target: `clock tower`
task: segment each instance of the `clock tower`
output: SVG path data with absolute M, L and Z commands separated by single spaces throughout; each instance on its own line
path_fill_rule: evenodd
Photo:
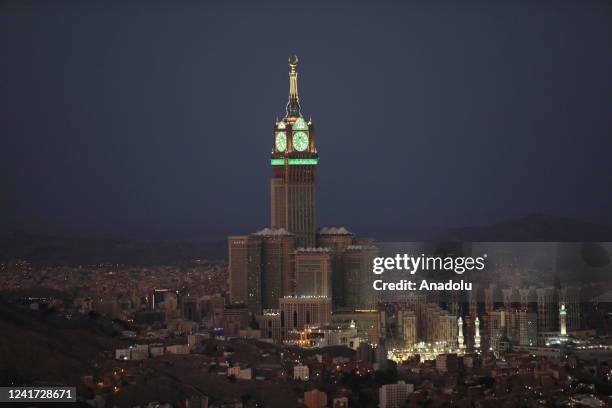
M 315 143 L 314 127 L 311 120 L 305 120 L 302 114 L 298 96 L 297 75 L 298 57 L 289 57 L 289 100 L 286 107 L 286 115 L 281 121 L 275 121 L 273 135 L 273 147 L 271 157 L 272 172 L 271 185 L 271 228 L 283 228 L 296 235 L 296 247 L 315 247 L 315 171 L 318 160 L 318 156 Z

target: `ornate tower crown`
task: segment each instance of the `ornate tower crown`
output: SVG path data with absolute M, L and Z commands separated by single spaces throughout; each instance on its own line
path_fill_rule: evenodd
M 297 80 L 297 71 L 296 69 L 299 61 L 297 56 L 293 56 L 293 61 L 290 55 L 288 62 L 290 68 L 289 75 L 290 82 L 289 93 L 289 100 L 286 107 L 286 113 L 285 120 L 289 123 L 293 123 L 297 118 L 301 117 L 301 108 L 299 102 Z

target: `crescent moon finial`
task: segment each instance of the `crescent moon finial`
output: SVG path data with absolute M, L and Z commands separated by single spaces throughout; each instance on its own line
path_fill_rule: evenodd
M 294 54 L 293 58 L 293 62 L 291 56 L 289 56 L 288 61 L 288 62 L 291 67 L 296 67 L 299 61 L 299 60 L 296 54 L 295 56 Z

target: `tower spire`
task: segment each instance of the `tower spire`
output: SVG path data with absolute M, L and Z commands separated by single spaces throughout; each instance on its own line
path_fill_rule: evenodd
M 289 68 L 290 66 L 289 77 L 290 81 L 289 85 L 289 100 L 286 109 L 286 118 L 290 119 L 292 118 L 294 119 L 301 116 L 301 109 L 299 103 L 298 91 L 297 78 L 297 66 L 299 61 L 297 56 L 294 55 L 292 60 L 291 55 L 288 60 Z

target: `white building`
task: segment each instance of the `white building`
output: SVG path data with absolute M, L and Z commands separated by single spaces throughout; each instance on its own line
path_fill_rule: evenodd
M 309 367 L 305 365 L 297 365 L 295 366 L 294 367 L 294 380 L 307 381 L 309 380 Z
M 403 381 L 400 381 L 396 384 L 392 384 L 384 385 L 379 388 L 379 408 L 401 408 L 406 401 L 410 393 L 414 392 L 414 384 L 407 384 Z
M 234 367 L 229 367 L 227 371 L 227 375 L 228 377 L 233 375 L 236 379 L 247 380 L 251 380 L 252 378 L 252 368 L 242 368 L 239 366 L 232 366 Z

